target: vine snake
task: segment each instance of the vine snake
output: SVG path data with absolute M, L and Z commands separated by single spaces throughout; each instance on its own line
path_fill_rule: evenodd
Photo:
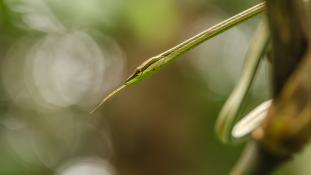
M 263 2 L 227 19 L 179 44 L 172 48 L 162 53 L 147 60 L 137 67 L 132 75 L 121 85 L 110 93 L 97 104 L 90 113 L 94 112 L 109 99 L 124 88 L 130 85 L 135 84 L 152 75 L 157 72 L 165 66 L 173 61 L 178 57 L 189 51 L 196 46 L 241 23 L 259 14 L 265 10 L 265 3 Z M 255 42 L 249 49 L 246 59 L 246 63 L 242 72 L 242 76 L 238 84 L 221 112 L 216 125 L 216 130 L 221 140 L 225 142 L 228 141 L 231 135 L 231 130 L 242 102 L 251 84 L 259 63 L 259 61 L 266 47 L 268 39 L 268 33 L 265 24 L 261 24 L 255 37 Z
M 156 56 L 152 57 L 144 62 L 136 68 L 134 72 L 124 83 L 114 90 L 99 102 L 90 112 L 91 113 L 95 112 L 100 106 L 117 93 L 129 85 L 137 83 L 148 77 L 152 75 L 159 70 L 169 63 L 175 60 L 179 56 L 187 52 L 196 46 L 213 37 L 225 31 L 246 20 L 250 18 L 255 16 L 264 11 L 265 7 L 264 1 L 234 16 L 229 18 L 202 32 L 185 41 L 170 49 Z

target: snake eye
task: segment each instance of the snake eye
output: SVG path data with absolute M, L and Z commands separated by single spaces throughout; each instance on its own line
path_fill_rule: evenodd
M 125 82 L 127 82 L 131 80 L 137 76 L 138 74 L 142 72 L 142 70 L 140 69 L 136 69 L 133 74 L 132 74 L 127 78 Z

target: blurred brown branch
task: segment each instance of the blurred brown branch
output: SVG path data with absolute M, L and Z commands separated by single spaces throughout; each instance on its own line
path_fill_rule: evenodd
M 311 68 L 311 57 L 308 46 L 309 40 L 307 15 L 304 6 L 303 1 L 283 0 L 267 0 L 268 17 L 272 35 L 273 49 L 272 47 L 273 58 L 273 73 L 274 103 L 269 112 L 267 119 L 261 128 L 254 133 L 254 138 L 260 142 L 265 148 L 281 157 L 290 157 L 302 147 L 309 139 L 310 135 L 308 130 L 311 130 L 310 126 L 311 122 L 310 104 L 311 81 L 309 76 Z
M 311 81 L 310 77 L 311 65 L 311 55 L 309 47 L 310 35 L 310 28 L 304 1 L 286 0 L 267 0 L 267 14 L 271 31 L 272 43 L 273 75 L 273 94 L 274 98 L 272 107 L 270 109 L 266 120 L 263 125 L 253 132 L 253 138 L 255 142 L 249 145 L 240 162 L 233 172 L 233 174 L 269 174 L 276 168 L 284 162 L 290 160 L 293 155 L 301 150 L 310 139 L 311 135 Z

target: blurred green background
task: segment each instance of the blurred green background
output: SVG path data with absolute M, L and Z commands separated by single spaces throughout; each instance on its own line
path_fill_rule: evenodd
M 239 78 L 244 56 L 260 16 L 250 20 L 201 45 L 175 62 L 153 77 L 136 86 L 130 87 L 112 99 L 93 115 L 88 113 L 91 109 L 102 97 L 119 84 L 144 60 L 165 50 L 201 31 L 257 3 L 252 0 L 87 0 L 0 0 L 0 175 L 117 175 L 201 175 L 205 174 L 220 175 L 227 174 L 239 157 L 244 144 L 224 145 L 218 141 L 214 133 L 214 124 L 219 111 Z M 260 71 L 243 108 L 244 114 L 255 106 L 269 97 L 269 62 L 263 61 Z M 310 150 L 305 153 L 276 174 L 307 174 L 311 171 L 307 164 Z

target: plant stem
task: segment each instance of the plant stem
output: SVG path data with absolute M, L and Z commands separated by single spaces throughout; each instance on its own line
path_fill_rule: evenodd
M 271 154 L 264 149 L 259 145 L 255 142 L 253 141 L 249 143 L 248 143 L 240 159 L 231 172 L 230 175 L 264 175 L 271 174 L 271 173 L 276 167 L 291 158 L 288 157 L 286 158 L 279 157 L 275 157 L 277 156 Z

